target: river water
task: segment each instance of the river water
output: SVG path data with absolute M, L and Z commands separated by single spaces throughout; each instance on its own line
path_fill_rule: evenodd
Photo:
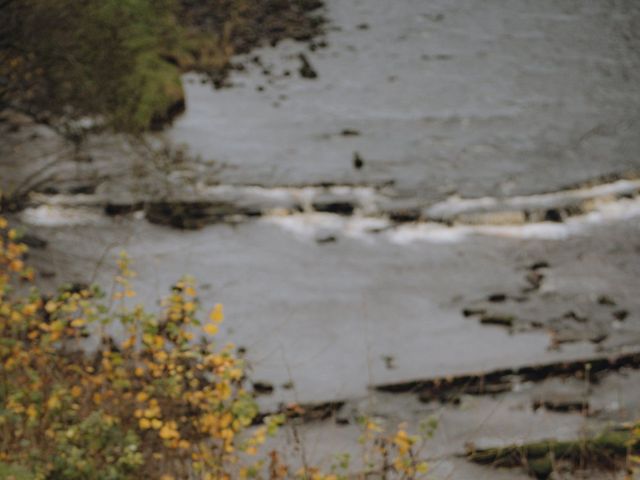
M 227 318 L 221 338 L 246 349 L 252 378 L 273 385 L 274 393 L 259 399 L 265 410 L 287 401 L 309 402 L 366 398 L 370 386 L 596 355 L 611 355 L 640 348 L 640 300 L 636 294 L 640 272 L 640 215 L 638 175 L 640 168 L 640 3 L 632 1 L 516 1 L 328 0 L 327 47 L 309 51 L 307 45 L 290 42 L 252 52 L 244 60 L 248 70 L 231 75 L 232 88 L 217 91 L 195 74 L 186 75 L 187 112 L 155 140 L 167 140 L 196 159 L 167 173 L 174 193 L 181 188 L 197 196 L 220 186 L 269 204 L 257 217 L 242 216 L 189 232 L 146 222 L 143 212 L 108 218 L 91 198 L 49 196 L 20 214 L 23 221 L 49 242 L 46 250 L 33 250 L 35 263 L 59 280 L 110 282 L 116 252 L 127 249 L 138 272 L 139 299 L 152 306 L 183 273 L 197 277 L 203 306 L 223 302 Z M 141 177 L 118 156 L 95 160 L 112 166 L 97 180 L 99 193 L 131 189 Z M 324 195 L 357 200 L 349 211 L 320 211 L 312 201 Z M 511 320 L 509 326 L 484 324 L 462 310 L 477 307 Z M 390 217 L 388 202 L 423 215 L 399 224 Z M 299 78 L 300 54 L 304 52 L 319 75 L 316 79 Z M 4 163 L 17 171 L 26 148 L 3 151 Z M 483 405 L 468 421 L 480 428 L 489 405 Z M 537 262 L 545 274 L 532 289 L 531 271 Z M 557 434 L 550 418 L 536 435 Z M 572 418 L 567 431 L 575 432 L 581 425 Z M 571 324 L 567 318 L 581 318 L 581 325 Z M 514 419 L 505 414 L 501 426 Z M 459 434 L 454 447 L 463 448 Z M 107 152 L 96 142 L 93 150 Z

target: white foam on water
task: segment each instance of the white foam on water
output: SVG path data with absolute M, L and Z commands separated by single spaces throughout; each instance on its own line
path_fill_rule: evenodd
M 37 207 L 27 208 L 21 212 L 20 218 L 23 223 L 35 226 L 44 226 L 49 227 L 64 226 L 87 225 L 95 225 L 104 222 L 106 218 L 101 210 L 82 207 L 63 207 L 55 205 L 41 205 Z
M 598 202 L 594 210 L 584 215 L 572 217 L 561 223 L 551 222 L 542 222 L 517 225 L 459 225 L 449 226 L 434 222 L 419 222 L 402 224 L 395 226 L 388 219 L 381 217 L 369 217 L 358 215 L 347 217 L 329 213 L 306 213 L 275 215 L 266 216 L 263 220 L 305 239 L 312 240 L 327 235 L 339 235 L 364 240 L 371 240 L 381 235 L 390 242 L 400 245 L 405 245 L 421 241 L 441 244 L 462 242 L 474 236 L 487 236 L 516 239 L 562 240 L 574 235 L 581 234 L 591 226 L 610 222 L 640 219 L 640 198 L 615 200 L 615 202 Z
M 454 216 L 479 210 L 496 208 L 520 210 L 527 208 L 540 208 L 549 207 L 569 201 L 581 201 L 609 197 L 617 195 L 632 194 L 637 193 L 640 189 L 640 180 L 619 180 L 613 182 L 584 188 L 567 190 L 556 192 L 523 196 L 517 196 L 505 198 L 487 197 L 468 199 L 453 196 L 444 201 L 435 204 L 428 209 L 427 214 L 431 217 L 439 217 Z
M 479 235 L 518 239 L 562 240 L 574 235 L 581 234 L 591 226 L 619 221 L 625 221 L 633 219 L 640 221 L 640 198 L 622 199 L 613 202 L 603 202 L 596 204 L 595 210 L 584 215 L 572 217 L 561 223 L 551 222 L 542 222 L 519 225 L 458 225 L 450 226 L 434 223 L 418 223 L 401 225 L 388 231 L 387 238 L 393 243 L 404 245 L 418 241 L 423 241 L 435 243 L 453 243 L 463 241 L 470 237 Z
M 330 235 L 341 236 L 368 241 L 372 241 L 376 238 L 372 233 L 391 227 L 390 220 L 380 217 L 368 217 L 357 215 L 347 217 L 329 213 L 301 213 L 289 215 L 271 215 L 264 217 L 262 221 L 275 225 L 305 240 L 315 240 Z

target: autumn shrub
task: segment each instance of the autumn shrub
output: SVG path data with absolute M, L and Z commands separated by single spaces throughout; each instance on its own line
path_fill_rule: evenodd
M 426 473 L 426 464 L 416 455 L 424 437 L 409 435 L 404 427 L 387 436 L 374 421 L 364 420 L 361 441 L 365 453 L 356 474 L 345 459 L 326 473 L 304 464 L 293 467 L 280 452 L 261 453 L 260 447 L 269 435 L 274 435 L 285 418 L 283 414 L 260 417 L 253 396 L 245 388 L 245 367 L 232 346 L 204 340 L 203 333 L 214 339 L 223 318 L 222 305 L 216 305 L 205 320 L 198 319 L 199 303 L 193 279 L 186 277 L 174 284 L 159 313 L 150 313 L 140 305 L 129 306 L 135 296 L 130 280 L 135 276 L 124 253 L 118 260 L 119 271 L 113 291 L 107 295 L 97 287 L 64 286 L 54 295 L 45 295 L 33 286 L 35 272 L 24 264 L 27 247 L 19 242 L 16 230 L 7 230 L 6 221 L 0 217 L 0 473 L 19 478 L 89 480 L 162 479 L 217 479 L 248 478 L 330 480 L 353 478 L 415 478 Z
M 243 389 L 243 362 L 235 356 L 231 345 L 218 348 L 211 342 L 192 343 L 198 328 L 214 335 L 223 318 L 222 307 L 217 305 L 203 324 L 196 317 L 198 304 L 193 282 L 186 278 L 175 284 L 159 315 L 149 314 L 140 305 L 128 309 L 125 300 L 134 295 L 129 283 L 132 274 L 125 256 L 120 257 L 116 289 L 108 299 L 98 288 L 85 289 L 63 288 L 54 296 L 45 296 L 30 285 L 35 273 L 25 266 L 22 257 L 27 247 L 16 242 L 16 230 L 10 230 L 0 238 L 0 360 L 2 367 L 0 389 L 0 461 L 29 467 L 37 478 L 96 479 L 159 478 L 170 476 L 178 478 L 223 478 L 230 475 L 240 456 L 254 454 L 275 419 L 269 418 L 266 425 L 242 436 L 258 414 L 253 397 Z M 124 328 L 125 337 L 120 343 L 107 333 L 116 323 Z M 99 342 L 89 354 L 89 337 L 98 338 Z

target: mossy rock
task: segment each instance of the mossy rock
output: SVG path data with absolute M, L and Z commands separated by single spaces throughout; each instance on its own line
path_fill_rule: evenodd
M 633 440 L 631 428 L 619 428 L 607 430 L 594 437 L 569 441 L 545 440 L 528 444 L 469 451 L 467 457 L 470 461 L 495 467 L 526 467 L 531 474 L 537 478 L 546 478 L 550 475 L 554 461 L 568 462 L 574 464 L 590 465 L 600 468 L 616 468 L 628 453 L 637 453 L 640 449 L 640 440 Z
M 544 480 L 550 477 L 553 471 L 553 463 L 551 458 L 548 454 L 547 456 L 540 458 L 535 459 L 528 462 L 528 469 L 530 474 L 536 478 Z

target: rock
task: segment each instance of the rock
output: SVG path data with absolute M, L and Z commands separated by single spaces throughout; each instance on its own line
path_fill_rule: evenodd
M 325 235 L 323 236 L 319 236 L 315 238 L 316 243 L 321 244 L 333 243 L 337 242 L 337 237 L 334 235 Z
M 387 212 L 391 221 L 399 223 L 415 222 L 421 219 L 421 210 L 418 208 L 405 208 L 407 209 L 398 208 Z
M 134 212 L 139 211 L 144 209 L 144 202 L 135 202 L 133 203 L 125 203 L 121 204 L 113 203 L 107 203 L 104 207 L 104 211 L 106 215 L 111 216 L 115 216 L 126 215 Z
M 302 78 L 310 79 L 314 79 L 318 77 L 318 73 L 317 73 L 304 53 L 300 53 L 298 56 L 301 62 L 301 65 L 299 69 L 299 73 Z
M 351 215 L 355 209 L 354 202 L 347 200 L 341 200 L 332 196 L 327 197 L 320 197 L 314 200 L 312 204 L 313 209 L 320 212 L 334 213 L 340 215 Z
M 510 392 L 513 390 L 513 384 L 508 381 L 502 381 L 500 382 L 480 383 L 472 384 L 464 389 L 464 393 L 470 395 L 493 395 Z
M 489 465 L 494 468 L 505 467 L 525 467 L 538 478 L 550 478 L 555 462 L 562 462 L 581 467 L 590 466 L 601 468 L 610 468 L 623 465 L 629 452 L 635 453 L 640 451 L 640 440 L 634 437 L 630 426 L 612 427 L 595 436 L 583 437 L 565 441 L 553 440 L 545 440 L 529 443 L 478 449 L 472 446 L 467 449 L 467 459 L 478 464 Z
M 273 385 L 267 382 L 255 381 L 257 382 L 253 382 L 253 390 L 254 394 L 259 395 L 268 395 L 273 393 L 274 389 Z
M 557 209 L 550 209 L 545 212 L 544 216 L 544 220 L 550 222 L 554 222 L 559 223 L 563 222 L 563 217 L 561 211 Z
M 564 313 L 562 318 L 573 320 L 580 323 L 586 323 L 588 320 L 588 318 L 584 316 L 579 314 L 572 310 L 571 310 Z
M 364 162 L 362 158 L 358 152 L 354 152 L 353 157 L 353 167 L 358 170 L 362 168 L 364 166 Z
M 21 240 L 24 244 L 33 249 L 45 249 L 49 243 L 47 241 L 31 233 L 27 233 L 22 236 Z
M 610 306 L 614 306 L 617 304 L 616 303 L 610 296 L 606 295 L 603 294 L 598 297 L 598 303 L 601 305 Z
M 360 131 L 353 129 L 346 128 L 341 131 L 340 134 L 342 136 L 348 137 L 349 136 L 357 136 L 361 135 Z
M 530 265 L 528 268 L 533 271 L 550 267 L 549 263 L 543 260 L 544 261 L 538 261 Z
M 515 320 L 514 316 L 509 314 L 493 313 L 484 313 L 480 319 L 480 323 L 486 325 L 495 325 L 507 327 L 512 327 Z
M 464 308 L 462 312 L 465 317 L 480 315 L 482 315 L 486 313 L 486 309 L 482 308 Z
M 337 416 L 335 420 L 336 425 L 345 426 L 350 424 L 350 422 L 349 418 L 341 416 Z
M 233 205 L 222 203 L 213 203 L 201 201 L 186 202 L 180 201 L 176 202 L 164 201 L 150 202 L 145 205 L 145 214 L 148 221 L 152 223 L 162 224 L 184 229 L 196 229 L 201 228 L 210 223 L 214 223 L 223 220 L 225 216 L 237 213 Z
M 488 296 L 487 300 L 490 302 L 495 303 L 501 303 L 507 300 L 507 295 L 503 293 L 496 293 Z
M 624 321 L 628 316 L 629 312 L 626 310 L 622 309 L 614 312 L 613 313 L 614 318 L 615 318 L 620 321 Z
M 314 404 L 292 405 L 288 405 L 280 410 L 289 418 L 292 419 L 299 419 L 303 422 L 320 421 L 326 420 L 332 416 L 337 415 L 345 404 L 343 401 L 334 401 Z
M 532 404 L 533 409 L 536 410 L 540 408 L 544 408 L 551 411 L 561 412 L 565 413 L 570 412 L 580 412 L 587 413 L 589 410 L 589 402 L 584 395 L 565 393 L 549 393 L 534 397 Z

